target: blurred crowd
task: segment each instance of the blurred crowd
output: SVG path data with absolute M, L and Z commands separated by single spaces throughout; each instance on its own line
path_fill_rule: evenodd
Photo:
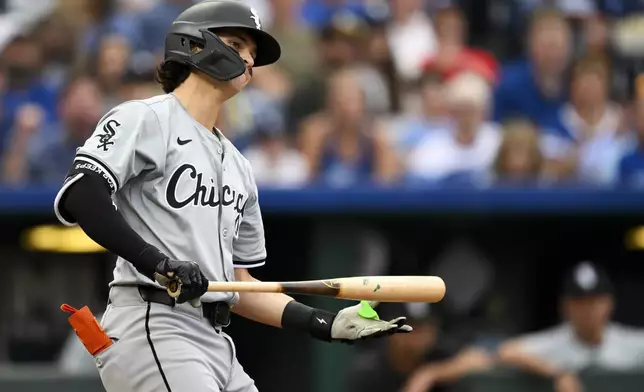
M 218 126 L 252 162 L 259 187 L 298 187 L 312 184 L 333 187 L 374 185 L 453 186 L 644 186 L 644 79 L 638 77 L 644 44 L 639 38 L 644 7 L 639 1 L 553 0 L 246 0 L 258 10 L 264 28 L 276 36 L 283 46 L 283 57 L 276 65 L 257 69 L 251 86 L 228 103 Z M 0 71 L 0 178 L 4 186 L 53 185 L 61 182 L 79 145 L 91 134 L 98 120 L 114 105 L 163 93 L 153 79 L 163 51 L 165 31 L 174 18 L 195 0 L 58 0 L 36 18 L 0 30 L 2 41 Z

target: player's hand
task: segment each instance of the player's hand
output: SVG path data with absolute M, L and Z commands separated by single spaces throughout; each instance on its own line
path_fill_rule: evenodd
M 373 307 L 377 306 L 377 302 L 372 302 L 362 301 L 357 305 L 343 309 L 335 316 L 331 329 L 331 339 L 338 340 L 347 343 L 351 343 L 356 340 L 374 337 L 378 337 L 390 335 L 396 333 L 407 333 L 412 331 L 412 327 L 406 324 L 406 317 L 399 317 L 390 321 L 380 320 Z
M 190 261 L 182 261 L 166 258 L 157 265 L 155 272 L 170 281 L 175 280 L 179 280 L 181 286 L 181 291 L 177 299 L 177 303 L 182 303 L 200 298 L 208 290 L 208 280 L 201 271 L 197 263 Z

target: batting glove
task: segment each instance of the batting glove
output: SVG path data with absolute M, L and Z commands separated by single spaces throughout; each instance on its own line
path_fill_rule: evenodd
M 390 335 L 396 333 L 408 333 L 412 331 L 412 327 L 406 324 L 406 317 L 399 317 L 389 321 L 380 320 L 378 315 L 373 308 L 377 306 L 378 302 L 361 301 L 360 304 L 343 309 L 336 316 L 333 321 L 331 328 L 331 336 L 332 340 L 336 340 L 351 344 L 355 341 L 375 337 L 380 337 Z
M 207 292 L 208 286 L 208 280 L 201 271 L 197 262 L 174 260 L 167 258 L 157 265 L 156 270 L 156 280 L 166 287 L 170 281 L 177 281 L 180 286 L 180 293 L 177 299 L 176 303 L 183 303 L 189 301 L 198 300 L 201 296 Z M 165 283 L 161 282 L 167 279 Z

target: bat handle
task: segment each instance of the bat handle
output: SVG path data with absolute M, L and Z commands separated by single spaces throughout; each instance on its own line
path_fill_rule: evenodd
M 171 297 L 175 298 L 179 296 L 181 292 L 181 288 L 182 284 L 181 280 L 177 277 L 167 277 L 156 272 L 154 275 L 156 282 L 165 287 L 166 287 L 168 293 Z

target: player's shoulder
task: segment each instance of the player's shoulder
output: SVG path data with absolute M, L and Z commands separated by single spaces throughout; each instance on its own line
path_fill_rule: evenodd
M 116 116 L 126 117 L 131 119 L 148 120 L 158 121 L 159 113 L 171 105 L 172 101 L 170 95 L 166 94 L 167 95 L 160 95 L 145 99 L 133 100 L 126 101 L 114 107 L 104 116 L 104 120 L 111 117 Z

